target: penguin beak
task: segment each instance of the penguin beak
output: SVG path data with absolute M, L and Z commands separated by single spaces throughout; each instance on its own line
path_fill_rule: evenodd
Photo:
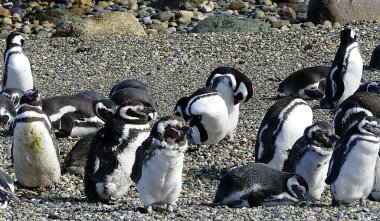
M 303 194 L 302 193 L 301 201 L 305 201 L 313 203 L 314 203 L 317 201 L 313 198 L 315 197 L 313 197 L 307 192 Z

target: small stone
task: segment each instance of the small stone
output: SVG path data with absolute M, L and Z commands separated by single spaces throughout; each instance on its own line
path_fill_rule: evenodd
M 272 1 L 270 0 L 263 0 L 262 3 L 263 4 L 268 6 L 272 5 Z
M 150 73 L 149 71 L 147 75 L 149 76 L 156 77 L 156 72 L 154 71 L 150 71 Z
M 268 16 L 267 19 L 270 23 L 274 23 L 279 21 L 279 19 L 277 17 L 273 16 Z
M 254 15 L 255 18 L 264 18 L 265 17 L 265 13 L 264 12 L 260 10 L 256 10 L 255 14 Z
M 200 68 L 197 69 L 198 74 L 202 74 L 202 75 L 206 73 L 206 71 L 204 69 Z
M 163 29 L 159 31 L 159 35 L 160 34 L 164 35 L 171 34 L 171 31 L 168 29 Z
M 334 28 L 340 28 L 341 26 L 342 25 L 338 22 L 334 22 L 333 25 Z
M 201 12 L 193 12 L 194 16 L 194 19 L 198 21 L 201 21 L 207 18 L 208 17 Z
M 174 22 L 169 22 L 168 25 L 170 27 L 177 27 L 178 26 L 176 22 L 172 21 Z
M 32 30 L 30 26 L 28 25 L 24 25 L 23 27 L 22 25 L 22 30 L 21 30 L 23 33 L 30 34 Z
M 143 18 L 142 19 L 143 23 L 146 24 L 152 24 L 152 21 L 150 17 L 145 17 Z
M 278 14 L 281 16 L 285 16 L 291 19 L 296 19 L 296 13 L 292 8 L 288 7 L 284 7 L 280 10 L 279 10 Z
M 11 12 L 9 10 L 4 8 L 0 6 L 0 16 L 3 17 L 7 17 L 11 16 Z
M 193 12 L 188 11 L 180 10 L 178 14 L 178 18 L 179 17 L 177 21 L 180 24 L 186 24 L 190 23 L 192 18 L 193 18 L 194 15 Z
M 14 28 L 17 29 L 21 29 L 22 27 L 22 23 L 14 23 Z
M 164 21 L 168 21 L 172 19 L 173 17 L 174 19 L 174 13 L 173 13 L 170 11 L 164 11 L 162 12 L 161 12 L 157 14 L 152 16 L 153 19 L 156 19 L 162 22 Z
M 150 35 L 153 34 L 158 34 L 158 31 L 155 29 L 147 29 L 146 28 L 145 33 Z
M 240 2 L 234 1 L 236 2 L 232 2 L 229 7 L 229 9 L 234 10 L 240 10 L 246 8 L 248 8 L 249 4 L 250 3 L 244 2 Z
M 302 29 L 301 26 L 301 24 L 291 24 L 290 29 L 293 29 L 298 30 Z
M 327 27 L 332 27 L 332 25 L 331 21 L 326 20 L 326 21 L 323 22 L 323 25 Z
M 303 24 L 302 22 L 302 27 L 310 28 L 314 28 L 315 27 L 314 23 L 310 22 L 304 22 Z
M 3 20 L 3 25 L 12 25 L 12 19 L 9 17 L 4 17 Z
M 288 20 L 279 20 L 276 22 L 272 23 L 272 28 L 280 28 L 284 26 L 290 26 L 290 21 Z

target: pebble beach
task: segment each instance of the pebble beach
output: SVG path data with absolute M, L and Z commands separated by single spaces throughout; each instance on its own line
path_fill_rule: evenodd
M 380 203 L 368 201 L 365 208 L 360 207 L 358 203 L 337 208 L 331 206 L 331 197 L 328 186 L 320 202 L 311 205 L 295 206 L 279 206 L 235 209 L 222 206 L 214 206 L 212 202 L 221 177 L 232 168 L 254 162 L 254 146 L 258 129 L 267 109 L 273 104 L 279 82 L 294 71 L 310 66 L 323 65 L 330 66 L 339 45 L 339 35 L 341 28 L 319 26 L 310 28 L 292 29 L 270 29 L 265 32 L 186 34 L 131 36 L 113 36 L 93 38 L 41 38 L 35 35 L 28 35 L 23 50 L 30 60 L 37 87 L 45 98 L 60 95 L 73 95 L 82 90 L 96 90 L 107 96 L 112 86 L 123 79 L 134 78 L 145 82 L 152 90 L 152 94 L 157 102 L 160 116 L 171 114 L 177 100 L 203 86 L 211 71 L 220 66 L 232 66 L 244 72 L 253 82 L 254 94 L 251 100 L 241 106 L 239 123 L 233 143 L 223 141 L 213 146 L 202 146 L 198 152 L 186 153 L 183 174 L 183 189 L 173 213 L 161 212 L 146 214 L 141 211 L 142 205 L 134 185 L 123 198 L 113 205 L 86 202 L 82 177 L 67 174 L 63 174 L 59 183 L 50 188 L 28 189 L 16 185 L 16 194 L 20 199 L 19 203 L 13 202 L 5 209 L 0 211 L 0 220 L 311 220 L 378 220 L 380 216 Z M 368 64 L 373 49 L 380 44 L 380 23 L 368 21 L 355 23 L 349 26 L 359 35 L 359 48 L 364 64 Z M 14 177 L 11 161 L 11 151 L 12 137 L 3 134 L 0 138 L 0 165 Z M 313 109 L 314 120 L 325 120 L 332 122 L 332 111 L 319 109 L 318 101 L 307 101 Z M 59 139 L 62 161 L 78 139 Z M 365 69 L 363 77 L 367 81 L 380 79 L 380 70 Z M 0 43 L 0 50 L 5 51 L 5 38 Z M 2 60 L 0 66 L 3 70 L 4 65 Z

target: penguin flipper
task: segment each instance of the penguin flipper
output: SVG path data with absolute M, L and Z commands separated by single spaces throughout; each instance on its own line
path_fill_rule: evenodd
M 133 165 L 132 170 L 130 177 L 131 178 L 133 182 L 137 184 L 141 177 L 142 171 L 142 167 L 143 161 L 145 157 L 145 154 L 142 146 L 141 146 L 137 148 L 135 155 L 135 161 Z
M 58 138 L 62 138 L 69 137 L 71 133 L 72 129 L 74 125 L 74 118 L 73 113 L 65 113 L 59 120 L 59 127 L 56 133 L 56 135 Z
M 337 178 L 339 175 L 340 169 L 342 162 L 343 155 L 345 149 L 344 146 L 339 143 L 334 150 L 334 151 L 330 160 L 328 174 L 327 173 L 327 178 L 325 179 L 325 183 L 329 185 L 333 183 Z
M 338 101 L 340 97 L 341 97 L 343 93 L 345 88 L 343 78 L 342 67 L 339 67 L 338 70 L 337 70 L 333 73 L 332 78 L 335 83 L 336 90 L 332 97 L 332 101 Z
M 284 172 L 294 173 L 296 168 L 297 163 L 301 157 L 302 155 L 304 143 L 304 141 L 303 137 L 301 137 L 294 143 L 293 147 L 289 150 L 287 151 L 289 152 L 288 157 L 284 162 L 283 171 Z

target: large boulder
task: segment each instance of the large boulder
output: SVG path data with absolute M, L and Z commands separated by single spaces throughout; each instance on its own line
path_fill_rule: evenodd
M 64 22 L 57 26 L 57 31 L 52 35 L 55 37 L 87 37 L 96 36 L 119 35 L 144 35 L 146 34 L 143 28 L 133 14 L 125 12 L 109 12 L 111 13 L 106 13 L 84 19 L 80 22 Z
M 341 24 L 345 24 L 352 21 L 367 20 L 375 20 L 380 21 L 380 4 L 379 0 L 321 0 L 310 0 L 308 7 L 308 14 L 307 16 L 309 20 L 315 23 L 321 23 L 326 20 L 334 22 L 338 22 Z
M 196 33 L 219 32 L 238 32 L 259 31 L 264 31 L 270 29 L 270 24 L 256 19 L 247 18 L 232 16 L 224 15 L 220 14 L 220 15 L 211 16 L 199 22 L 197 26 L 192 31 Z

